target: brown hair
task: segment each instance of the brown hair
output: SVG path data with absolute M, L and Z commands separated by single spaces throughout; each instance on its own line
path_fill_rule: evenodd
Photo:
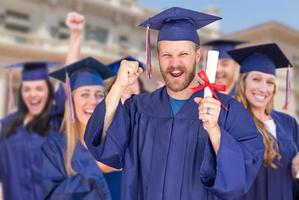
M 240 76 L 237 83 L 236 89 L 236 93 L 235 98 L 248 110 L 252 117 L 257 127 L 263 138 L 263 142 L 265 147 L 264 156 L 264 164 L 269 167 L 276 168 L 277 168 L 277 166 L 274 161 L 280 159 L 280 153 L 279 155 L 278 145 L 275 139 L 267 130 L 263 122 L 254 115 L 250 106 L 250 102 L 246 99 L 245 94 L 245 81 L 248 75 L 248 73 L 243 73 L 245 74 L 240 74 Z M 266 106 L 265 114 L 269 115 L 273 109 L 274 103 L 274 99 L 275 89 L 272 97 L 270 101 Z

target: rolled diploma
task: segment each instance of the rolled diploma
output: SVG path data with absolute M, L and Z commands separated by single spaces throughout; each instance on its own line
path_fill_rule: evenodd
M 215 79 L 217 67 L 219 52 L 220 51 L 209 50 L 208 52 L 207 65 L 206 70 L 206 74 L 211 84 L 215 82 Z M 204 90 L 204 97 L 212 97 L 212 93 L 210 89 L 211 88 L 206 87 Z

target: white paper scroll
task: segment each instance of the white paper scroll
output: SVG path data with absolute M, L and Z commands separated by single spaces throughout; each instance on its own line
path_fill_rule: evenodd
M 215 81 L 216 72 L 217 68 L 218 61 L 219 51 L 209 50 L 208 53 L 207 64 L 206 71 L 205 71 L 208 78 L 210 82 L 210 83 L 214 83 Z M 210 89 L 208 87 L 204 89 L 204 97 L 212 97 L 212 93 Z

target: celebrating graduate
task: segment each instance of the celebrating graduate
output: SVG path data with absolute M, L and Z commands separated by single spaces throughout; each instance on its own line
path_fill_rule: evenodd
M 151 93 L 146 93 L 134 96 L 122 104 L 120 100 L 125 89 L 140 76 L 142 70 L 135 61 L 122 61 L 118 72 L 117 79 L 105 99 L 98 105 L 88 123 L 84 137 L 88 148 L 95 158 L 110 166 L 117 168 L 123 168 L 121 197 L 124 200 L 139 200 L 143 199 L 166 200 L 186 199 L 190 200 L 227 199 L 239 196 L 248 190 L 252 183 L 262 162 L 263 152 L 263 145 L 261 137 L 252 119 L 246 110 L 231 97 L 216 92 L 219 101 L 211 97 L 203 98 L 203 91 L 193 93 L 192 88 L 198 85 L 195 75 L 195 71 L 201 55 L 200 40 L 196 30 L 221 18 L 178 7 L 172 7 L 146 20 L 141 26 L 151 29 L 159 30 L 158 37 L 158 56 L 160 67 L 166 86 Z
M 58 130 L 60 122 L 56 115 L 59 112 L 53 112 L 56 108 L 53 103 L 54 95 L 53 88 L 48 78 L 48 67 L 54 63 L 40 62 L 28 62 L 14 65 L 10 67 L 23 67 L 21 85 L 19 89 L 18 107 L 16 112 L 1 120 L 0 157 L 0 180 L 2 183 L 4 195 L 4 199 L 23 200 L 23 199 L 38 200 L 43 199 L 44 195 L 44 191 L 41 182 L 41 176 L 42 162 L 40 149 L 42 144 L 51 131 Z
M 214 50 L 219 51 L 219 57 L 216 75 L 215 83 L 221 85 L 226 85 L 226 90 L 222 93 L 228 94 L 228 95 L 233 97 L 235 94 L 235 85 L 237 74 L 239 70 L 239 68 L 238 63 L 233 60 L 227 52 L 231 50 L 235 49 L 236 46 L 241 44 L 245 42 L 234 40 L 217 39 L 208 42 L 202 45 L 209 46 L 210 46 L 210 49 Z
M 110 69 L 95 59 L 90 57 L 74 63 L 52 73 L 49 75 L 55 78 L 66 83 L 67 91 L 70 86 L 69 94 L 67 93 L 68 98 L 66 104 L 66 110 L 62 128 L 63 135 L 57 132 L 47 139 L 42 147 L 43 159 L 43 181 L 46 191 L 46 199 L 111 199 L 109 190 L 100 168 L 99 164 L 95 160 L 86 148 L 83 139 L 83 135 L 88 121 L 96 105 L 105 97 L 105 92 L 103 84 L 103 80 L 115 75 Z
M 275 42 L 270 44 L 266 44 L 254 46 L 233 50 L 229 52 L 233 59 L 240 64 L 240 76 L 237 84 L 236 99 L 240 101 L 249 111 L 263 138 L 265 148 L 263 164 L 260 169 L 257 177 L 249 192 L 238 199 L 255 200 L 253 199 L 266 200 L 292 200 L 292 173 L 294 178 L 299 170 L 299 166 L 294 166 L 292 171 L 292 162 L 299 163 L 299 155 L 297 155 L 298 136 L 299 132 L 296 120 L 292 117 L 284 113 L 273 110 L 275 92 L 277 91 L 277 86 L 276 69 L 288 67 L 290 62 Z

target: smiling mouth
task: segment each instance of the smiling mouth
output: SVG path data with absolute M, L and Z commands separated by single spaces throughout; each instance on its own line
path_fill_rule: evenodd
M 175 78 L 177 78 L 183 75 L 184 72 L 180 70 L 172 70 L 174 71 L 170 72 L 170 75 Z
M 260 101 L 264 101 L 267 97 L 264 95 L 253 94 L 253 96 L 254 96 L 256 100 Z
M 91 116 L 94 111 L 94 109 L 87 109 L 83 111 L 85 115 Z
M 30 101 L 29 104 L 31 107 L 37 107 L 41 104 L 41 100 L 37 100 L 35 101 Z

